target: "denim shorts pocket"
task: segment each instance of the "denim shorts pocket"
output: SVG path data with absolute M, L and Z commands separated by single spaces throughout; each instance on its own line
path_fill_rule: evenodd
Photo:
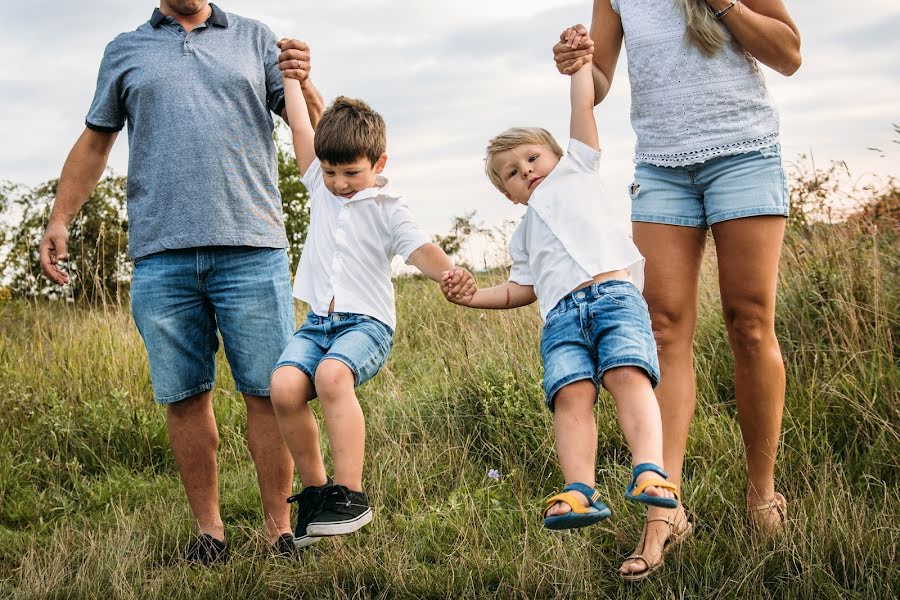
M 631 200 L 636 201 L 640 193 L 641 185 L 637 181 L 633 181 L 628 187 L 628 192 Z
M 545 327 L 547 323 L 554 321 L 566 313 L 566 307 L 563 305 L 557 305 L 549 311 L 545 318 L 544 323 Z
M 639 303 L 645 302 L 640 292 L 632 285 L 621 285 L 605 289 L 600 299 L 605 299 L 612 303 L 622 307 L 628 307 L 633 306 L 637 298 Z

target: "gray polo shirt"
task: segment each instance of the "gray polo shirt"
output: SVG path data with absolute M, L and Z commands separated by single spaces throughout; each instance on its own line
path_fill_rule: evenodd
M 278 189 L 276 151 L 272 137 L 274 125 L 272 113 L 281 113 L 284 103 L 283 85 L 277 63 L 278 50 L 273 32 L 261 23 L 225 12 L 212 4 L 212 14 L 206 23 L 188 33 L 174 20 L 155 9 L 150 20 L 131 32 L 119 35 L 106 48 L 99 73 L 95 96 L 85 122 L 88 128 L 104 132 L 118 131 L 128 124 L 129 154 L 127 193 L 130 256 L 134 259 L 163 250 L 219 245 L 285 248 L 287 244 Z

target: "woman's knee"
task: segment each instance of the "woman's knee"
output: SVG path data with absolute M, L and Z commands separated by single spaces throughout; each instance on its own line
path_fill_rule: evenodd
M 765 352 L 773 344 L 777 345 L 774 329 L 774 314 L 761 305 L 746 305 L 725 310 L 725 320 L 733 351 L 738 356 L 753 357 Z
M 690 352 L 692 345 L 696 323 L 696 312 L 695 307 L 657 307 L 651 306 L 651 321 L 653 334 L 657 345 L 657 350 L 660 355 L 675 352 Z

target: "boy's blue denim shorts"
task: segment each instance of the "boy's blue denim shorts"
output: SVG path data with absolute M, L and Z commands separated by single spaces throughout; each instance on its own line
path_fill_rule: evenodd
M 612 368 L 627 366 L 638 367 L 645 371 L 654 388 L 659 380 L 659 363 L 647 305 L 637 287 L 629 281 L 607 280 L 568 294 L 548 313 L 542 330 L 541 353 L 544 370 L 543 384 L 548 408 L 552 411 L 555 394 L 564 386 L 579 380 L 591 379 L 599 389 L 604 374 Z
M 278 360 L 275 369 L 285 366 L 292 366 L 307 374 L 314 386 L 316 369 L 323 359 L 335 359 L 347 365 L 354 375 L 355 387 L 358 387 L 376 375 L 384 365 L 392 347 L 393 331 L 389 326 L 371 316 L 354 313 L 333 313 L 323 317 L 309 311 L 306 322 L 293 335 Z
M 177 402 L 213 388 L 216 370 L 215 358 L 221 333 L 225 351 L 238 391 L 255 396 L 269 397 L 269 374 L 289 339 L 295 325 L 288 258 L 284 249 L 217 246 L 160 252 L 136 259 L 131 288 L 131 310 L 147 350 L 155 401 L 164 404 Z
M 780 146 L 776 144 L 759 150 L 733 155 L 713 158 L 701 163 L 679 167 L 663 167 L 640 163 L 635 168 L 634 182 L 631 187 L 632 221 L 686 226 L 705 229 L 720 222 L 747 217 L 766 215 L 788 216 L 789 210 L 789 197 L 785 174 L 782 164 Z

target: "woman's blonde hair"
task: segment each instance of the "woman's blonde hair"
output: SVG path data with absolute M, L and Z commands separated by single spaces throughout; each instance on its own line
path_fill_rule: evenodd
M 698 48 L 708 57 L 715 55 L 723 46 L 728 38 L 724 28 L 715 17 L 714 13 L 705 0 L 674 0 L 684 15 L 686 26 L 685 35 L 689 42 Z

